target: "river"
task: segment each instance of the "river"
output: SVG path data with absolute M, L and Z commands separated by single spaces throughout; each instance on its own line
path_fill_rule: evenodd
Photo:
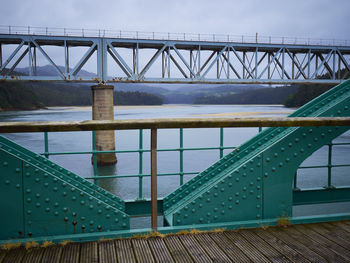
M 290 114 L 294 110 L 278 105 L 165 105 L 161 106 L 115 106 L 115 119 L 183 118 L 250 117 L 281 117 Z M 91 107 L 55 107 L 44 110 L 0 112 L 0 122 L 11 121 L 60 121 L 87 120 L 91 119 Z M 49 133 L 49 152 L 86 151 L 90 151 L 92 147 L 91 132 L 63 132 L 59 133 Z M 184 147 L 219 147 L 219 128 L 211 129 L 184 129 Z M 124 199 L 136 199 L 138 195 L 138 178 L 117 178 L 97 181 L 99 185 Z M 209 150 L 205 151 L 184 151 L 184 172 L 198 172 L 204 169 L 219 159 L 219 150 Z M 50 159 L 83 177 L 93 176 L 93 168 L 91 164 L 91 155 L 87 154 L 75 155 L 50 156 Z M 139 168 L 138 153 L 119 153 L 117 165 L 99 168 L 99 175 L 111 175 L 138 174 Z M 298 187 L 307 188 L 322 187 L 327 184 L 327 168 L 319 168 L 315 169 L 298 169 Z M 44 153 L 44 133 L 25 133 L 23 134 L 4 134 L 10 139 L 36 152 Z M 256 134 L 259 128 L 224 128 L 224 146 L 238 146 Z M 139 131 L 133 130 L 131 131 L 116 131 L 116 144 L 117 150 L 137 150 L 139 146 Z M 159 152 L 158 157 L 158 173 L 164 173 L 179 172 L 179 152 Z M 327 213 L 349 211 L 350 207 L 349 203 L 341 203 L 332 206 L 326 205 L 296 207 L 293 215 L 299 215 L 309 213 L 320 213 L 327 208 Z M 168 129 L 158 131 L 158 149 L 179 148 L 179 129 Z M 163 197 L 178 187 L 180 181 L 179 176 L 161 176 L 158 180 L 158 197 Z M 349 167 L 332 168 L 332 180 L 334 186 L 350 185 Z M 344 164 L 349 162 L 350 145 L 333 146 L 332 160 L 333 164 Z M 301 166 L 318 165 L 326 165 L 328 160 L 328 147 L 323 147 L 306 160 Z M 149 177 L 144 177 L 143 182 L 143 197 L 148 198 L 150 194 Z M 144 153 L 143 164 L 143 173 L 149 173 L 149 153 Z M 150 133 L 146 129 L 143 134 L 144 149 L 149 149 Z M 334 142 L 350 142 L 350 131 L 337 138 Z M 184 175 L 184 182 L 188 181 L 193 175 Z M 226 155 L 230 150 L 225 150 Z

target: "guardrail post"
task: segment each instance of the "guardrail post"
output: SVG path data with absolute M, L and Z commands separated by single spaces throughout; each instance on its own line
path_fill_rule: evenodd
M 152 229 L 156 231 L 157 229 L 157 129 L 153 128 L 152 130 L 151 128 L 151 205 L 152 209 L 151 216 L 151 223 Z
M 143 199 L 143 129 L 140 129 L 139 132 L 139 198 L 140 200 Z
M 327 187 L 325 188 L 330 188 L 334 187 L 332 185 L 332 178 L 331 180 L 332 174 L 332 145 L 333 147 L 332 141 L 329 145 L 328 143 L 328 170 Z
M 98 175 L 97 159 L 96 148 L 96 131 L 92 131 L 92 148 L 93 160 L 93 164 L 94 176 L 97 177 Z
M 48 139 L 48 132 L 44 132 L 44 151 L 45 149 L 44 154 L 44 156 L 47 158 L 49 158 L 49 154 Z
M 223 148 L 224 138 L 224 133 L 223 128 L 220 128 L 220 159 L 223 158 L 223 150 L 224 152 Z
M 184 176 L 183 167 L 183 150 L 184 152 L 183 147 L 183 128 L 180 128 L 180 146 L 179 150 L 180 154 L 180 185 L 183 185 L 183 174 Z

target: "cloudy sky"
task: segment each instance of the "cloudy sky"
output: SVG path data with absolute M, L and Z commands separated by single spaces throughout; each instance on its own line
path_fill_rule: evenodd
M 0 0 L 2 3 L 0 11 L 0 25 L 13 25 L 54 27 L 104 29 L 161 32 L 212 33 L 238 35 L 254 35 L 257 31 L 259 35 L 322 38 L 350 39 L 350 18 L 349 14 L 350 6 L 350 0 L 295 0 L 291 1 L 277 0 L 184 0 L 149 0 L 145 1 L 137 0 L 62 0 L 58 1 L 42 0 Z

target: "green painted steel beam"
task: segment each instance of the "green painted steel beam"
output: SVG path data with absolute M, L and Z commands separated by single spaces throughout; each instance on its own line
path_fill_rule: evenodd
M 40 243 L 47 241 L 51 241 L 54 243 L 60 243 L 69 240 L 75 242 L 97 241 L 103 239 L 110 239 L 124 238 L 142 235 L 145 234 L 149 234 L 154 231 L 150 228 L 145 228 L 143 229 L 135 229 L 118 231 L 100 232 L 70 235 L 66 235 L 44 236 L 36 238 L 15 239 L 7 240 L 0 240 L 0 245 L 11 243 L 20 243 L 24 245 L 25 243 L 34 241 Z M 177 233 L 184 230 L 195 229 L 203 231 L 211 231 L 217 229 L 233 230 L 235 229 L 252 228 L 276 226 L 281 218 L 276 218 L 272 219 L 252 220 L 221 223 L 217 224 L 205 224 L 177 226 L 159 227 L 157 231 L 163 234 Z M 300 224 L 315 223 L 336 221 L 349 220 L 350 218 L 350 213 L 342 213 L 340 214 L 319 215 L 313 216 L 307 216 L 284 218 L 282 219 L 292 224 Z
M 331 188 L 315 189 L 307 190 L 293 191 L 293 205 L 299 205 L 318 204 L 323 203 L 342 202 L 346 202 L 350 201 L 350 187 L 340 187 L 338 188 Z
M 146 199 L 142 200 L 137 200 L 125 201 L 125 213 L 126 213 L 130 216 L 136 217 L 145 216 L 150 216 L 151 214 L 151 200 L 149 199 Z M 158 216 L 159 215 L 163 215 L 163 200 L 159 199 L 157 203 Z

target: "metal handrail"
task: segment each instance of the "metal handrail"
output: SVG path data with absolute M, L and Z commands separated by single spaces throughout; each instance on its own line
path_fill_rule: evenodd
M 253 36 L 240 35 L 220 34 L 182 33 L 160 32 L 128 31 L 117 30 L 95 29 L 73 28 L 40 27 L 23 26 L 0 25 L 0 34 L 40 35 L 49 36 L 66 36 L 89 37 L 100 37 L 138 39 L 161 40 L 205 41 L 222 42 L 254 43 L 273 44 L 291 44 L 314 45 L 350 46 L 350 40 L 340 39 L 330 39 L 297 37 L 269 36 L 261 36 L 257 34 Z
M 118 130 L 143 129 L 155 129 L 178 128 L 208 128 L 231 127 L 300 127 L 333 126 L 350 126 L 350 117 L 287 117 L 283 118 L 213 118 L 211 119 L 205 118 L 151 119 L 117 120 L 104 120 L 98 121 L 94 120 L 88 121 L 72 121 L 50 122 L 3 122 L 0 126 L 0 133 L 27 132 L 53 132 L 76 131 Z

